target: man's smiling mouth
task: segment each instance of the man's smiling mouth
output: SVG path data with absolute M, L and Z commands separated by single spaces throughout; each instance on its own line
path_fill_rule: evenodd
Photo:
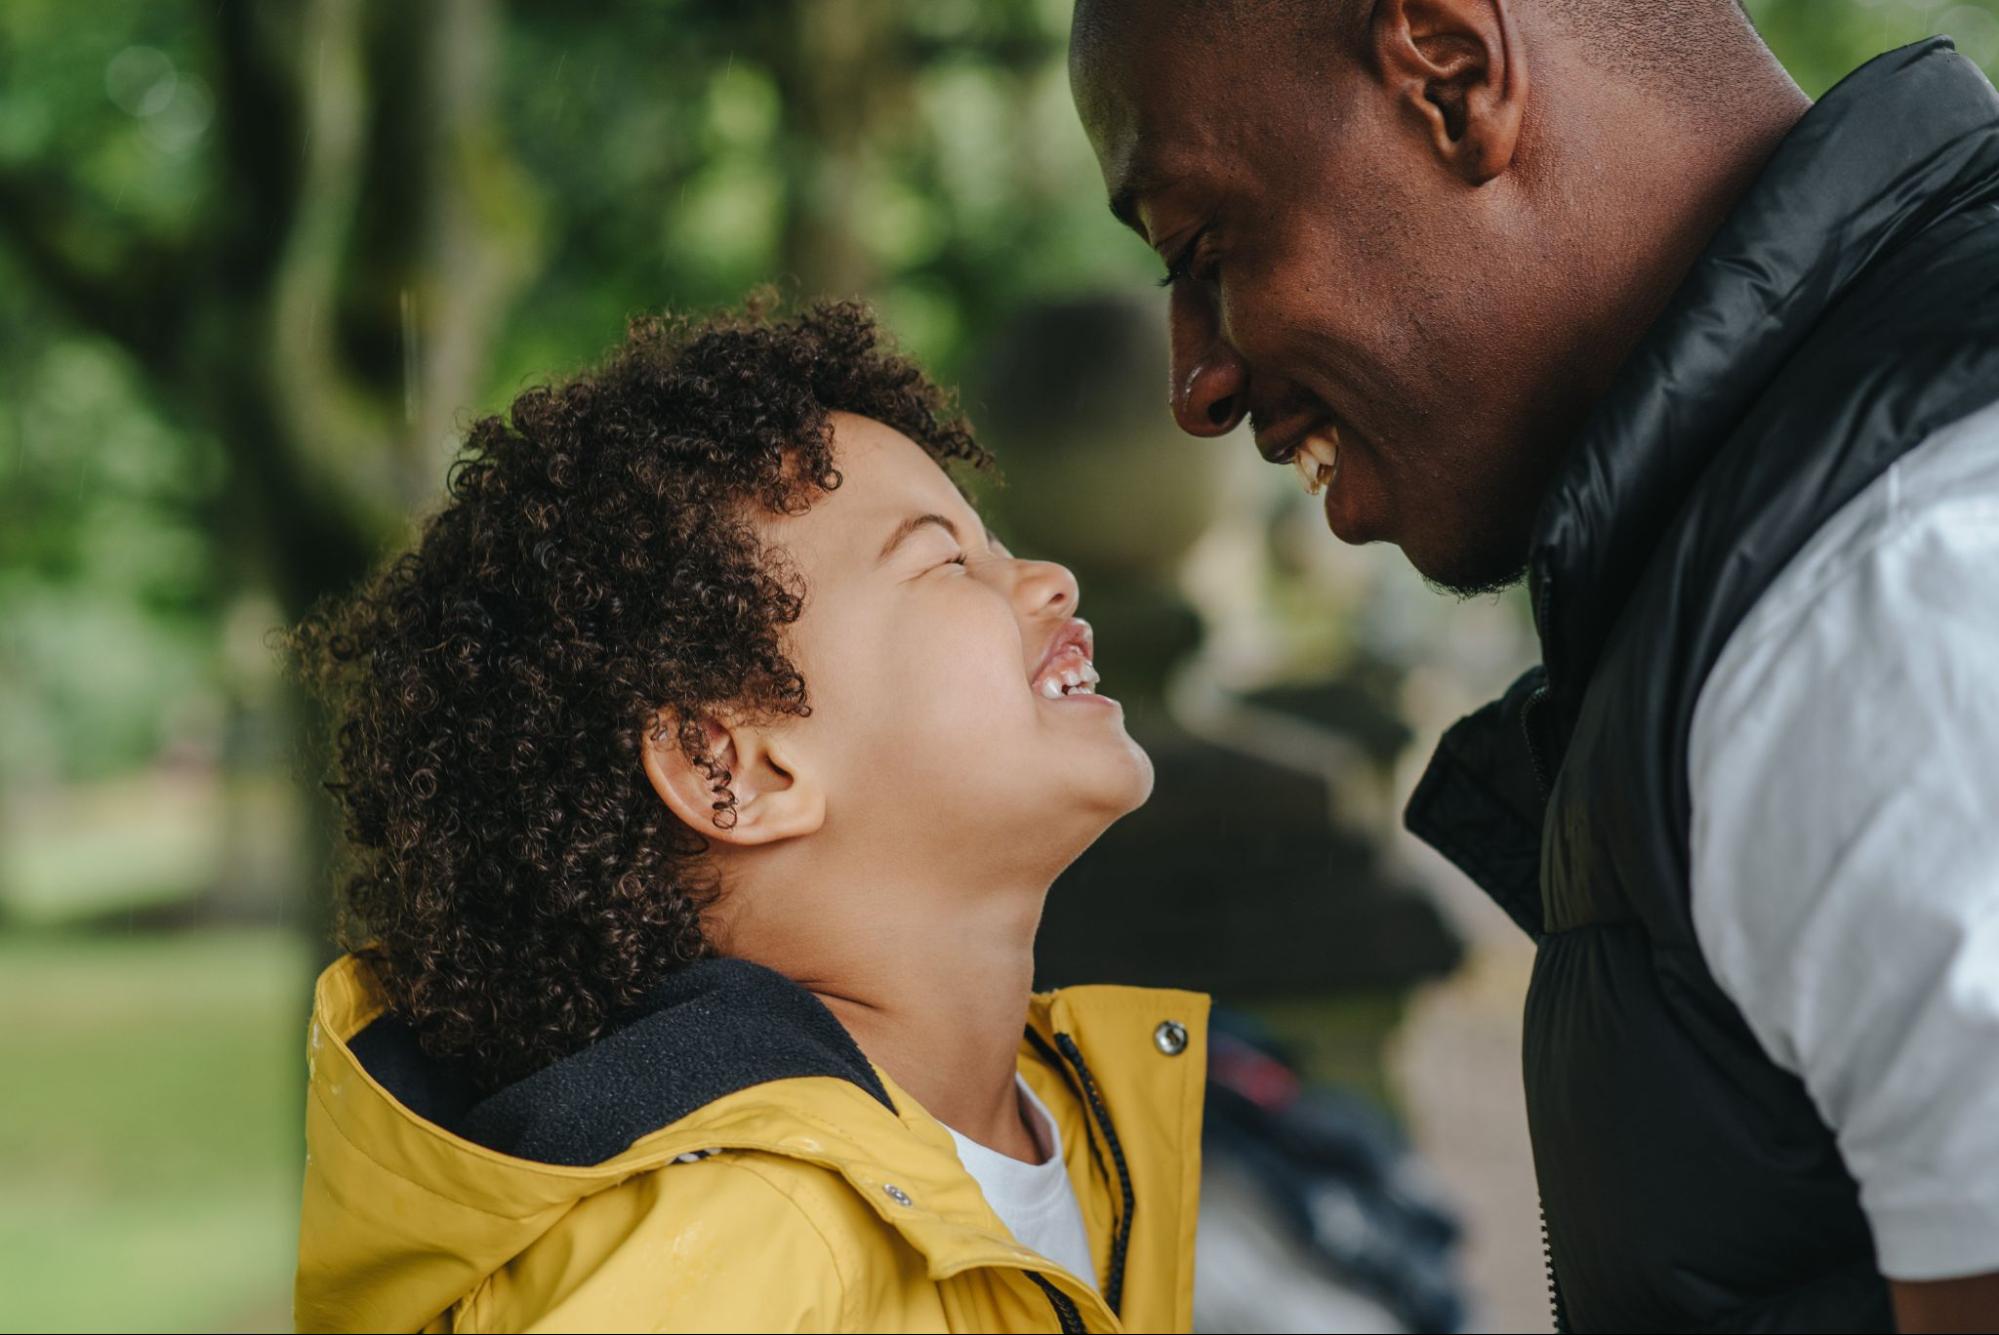
M 1256 432 L 1256 444 L 1260 454 L 1272 464 L 1290 464 L 1296 471 L 1307 494 L 1315 496 L 1333 484 L 1338 476 L 1340 453 L 1340 432 L 1336 424 L 1326 416 L 1315 413 L 1310 416 L 1299 416 L 1277 428 Z
M 1333 484 L 1337 477 L 1339 461 L 1339 438 L 1337 429 L 1329 426 L 1310 433 L 1294 450 L 1292 461 L 1308 495 L 1315 496 Z

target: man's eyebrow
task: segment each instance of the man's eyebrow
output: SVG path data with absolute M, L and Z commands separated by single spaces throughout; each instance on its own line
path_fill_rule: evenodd
M 1167 186 L 1170 178 L 1157 161 L 1134 161 L 1123 174 L 1109 198 L 1109 210 L 1119 222 L 1144 237 L 1147 233 L 1138 215 L 1138 203 L 1145 196 L 1159 192 Z
M 1142 231 L 1136 216 L 1136 207 L 1139 191 L 1132 187 L 1125 187 L 1117 192 L 1109 201 L 1109 210 L 1117 220 L 1131 230 Z
M 962 543 L 962 539 L 956 524 L 946 516 L 934 513 L 926 513 L 907 518 L 900 523 L 884 544 L 877 557 L 877 563 L 884 561 L 910 536 L 921 529 L 930 526 L 940 527 Z

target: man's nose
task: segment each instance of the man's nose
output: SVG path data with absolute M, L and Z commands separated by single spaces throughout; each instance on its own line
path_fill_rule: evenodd
M 1238 353 L 1219 333 L 1210 319 L 1191 317 L 1176 311 L 1172 323 L 1172 411 L 1181 430 L 1198 437 L 1213 437 L 1228 434 L 1240 423 L 1248 408 L 1249 370 Z

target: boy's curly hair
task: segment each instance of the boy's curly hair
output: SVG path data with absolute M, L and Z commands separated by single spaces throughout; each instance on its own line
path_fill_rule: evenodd
M 674 742 L 703 761 L 702 714 L 805 715 L 807 686 L 785 653 L 784 628 L 800 616 L 805 589 L 753 530 L 757 513 L 798 514 L 841 481 L 831 453 L 830 412 L 862 414 L 902 431 L 940 462 L 988 463 L 946 395 L 885 343 L 863 306 L 826 303 L 781 320 L 756 300 L 744 311 L 698 321 L 669 317 L 637 320 L 605 365 L 570 380 L 520 393 L 505 414 L 476 421 L 449 475 L 447 498 L 415 543 L 344 599 L 324 604 L 285 637 L 297 666 L 336 720 L 332 791 L 344 815 L 348 858 L 338 915 L 340 942 L 368 959 L 394 1010 L 417 1030 L 427 1050 L 494 1088 L 583 1047 L 666 973 L 709 953 L 699 916 L 715 889 L 703 866 L 706 841 L 665 809 L 642 771 L 642 745 L 662 710 L 682 721 Z M 718 821 L 731 818 L 727 772 L 712 768 Z

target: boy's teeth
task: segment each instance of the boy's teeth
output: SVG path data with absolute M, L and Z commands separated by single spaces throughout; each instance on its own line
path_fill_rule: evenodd
M 1315 496 L 1336 477 L 1338 464 L 1338 436 L 1335 430 L 1327 428 L 1313 433 L 1302 441 L 1293 455 L 1292 462 L 1298 472 L 1307 494 Z
M 1049 674 L 1040 681 L 1037 689 L 1046 699 L 1057 699 L 1069 694 L 1095 694 L 1094 686 L 1102 679 L 1093 665 L 1086 660 L 1077 666 L 1064 668 Z

